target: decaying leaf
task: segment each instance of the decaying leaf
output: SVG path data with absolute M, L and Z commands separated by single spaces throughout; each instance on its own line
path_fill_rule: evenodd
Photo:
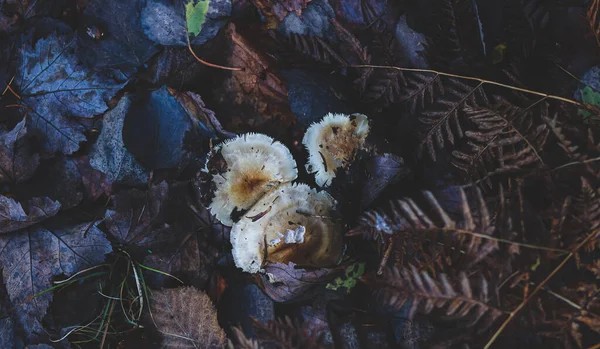
M 96 67 L 118 67 L 128 68 L 137 67 L 143 64 L 153 55 L 159 51 L 151 40 L 145 37 L 141 22 L 140 10 L 144 1 L 138 0 L 93 0 L 86 6 L 78 38 L 78 43 L 81 48 L 79 56 L 88 65 Z
M 315 289 L 322 288 L 338 274 L 337 270 L 324 268 L 308 270 L 307 269 L 297 268 L 295 263 L 289 262 L 288 264 L 278 263 L 270 263 L 265 269 L 265 274 L 260 275 L 261 286 L 265 293 L 275 301 L 280 302 L 296 301 L 309 298 L 314 295 Z
M 124 77 L 117 72 L 99 72 L 87 69 L 78 63 L 76 39 L 73 35 L 61 35 L 55 33 L 32 44 L 26 45 L 22 48 L 19 63 L 19 77 L 17 81 L 23 100 L 29 108 L 26 113 L 31 129 L 41 137 L 44 150 L 48 153 L 60 152 L 70 154 L 79 149 L 79 143 L 87 139 L 83 134 L 84 128 L 73 117 L 91 118 L 102 113 L 108 109 L 108 102 L 124 85 Z
M 100 171 L 106 174 L 111 183 L 119 184 L 140 185 L 148 182 L 148 172 L 134 157 L 125 146 L 123 139 L 122 131 L 127 113 L 131 104 L 131 97 L 126 96 L 122 98 L 116 106 L 105 114 L 102 121 L 102 128 L 99 136 L 92 148 L 89 154 L 89 161 L 92 168 Z
M 132 246 L 137 246 L 147 248 L 154 248 L 160 246 L 172 238 L 172 233 L 169 225 L 164 222 L 165 203 L 169 189 L 167 182 L 162 182 L 146 191 L 142 191 L 137 189 L 132 189 L 111 196 L 112 207 L 106 211 L 104 219 L 109 234 L 113 236 L 119 243 Z
M 181 287 L 173 289 L 165 289 L 158 291 L 154 291 L 151 297 L 152 318 L 158 330 L 163 336 L 161 348 L 194 348 L 219 349 L 224 347 L 226 339 L 223 329 L 219 326 L 215 309 L 210 299 L 204 292 L 191 287 Z
M 28 143 L 26 122 L 23 120 L 16 125 L 14 129 L 4 133 L 0 133 L 0 183 L 5 182 L 14 182 L 16 183 L 26 181 L 32 177 L 39 164 L 39 155 L 34 152 L 30 143 Z
M 275 29 L 280 22 L 291 12 L 295 12 L 299 17 L 302 13 L 302 10 L 306 7 L 311 0 L 252 0 L 252 2 L 259 10 L 266 19 L 267 28 L 271 29 Z
M 58 201 L 54 201 L 48 198 L 34 198 L 29 201 L 26 213 L 22 205 L 11 198 L 0 195 L 0 233 L 7 233 L 26 228 L 53 216 L 58 213 L 61 206 Z
M 52 299 L 52 292 L 48 289 L 53 286 L 51 282 L 54 277 L 61 275 L 70 276 L 81 270 L 95 265 L 104 261 L 105 255 L 113 250 L 104 233 L 96 227 L 97 222 L 90 222 L 75 224 L 66 224 L 58 222 L 50 222 L 31 227 L 14 233 L 0 235 L 0 265 L 2 266 L 4 281 L 12 303 L 19 306 L 15 311 L 19 324 L 25 331 L 28 337 L 34 337 L 40 329 L 39 321 L 43 318 Z
M 226 34 L 229 40 L 231 49 L 231 55 L 228 60 L 227 65 L 234 67 L 244 67 L 245 71 L 234 71 L 225 79 L 221 88 L 216 91 L 218 99 L 222 106 L 224 112 L 220 114 L 229 118 L 221 120 L 225 128 L 234 132 L 244 132 L 249 131 L 266 133 L 272 135 L 278 135 L 295 121 L 295 116 L 291 112 L 287 96 L 288 92 L 282 77 L 274 70 L 275 62 L 272 58 L 259 51 L 241 34 L 236 31 L 236 26 L 230 22 L 226 30 Z

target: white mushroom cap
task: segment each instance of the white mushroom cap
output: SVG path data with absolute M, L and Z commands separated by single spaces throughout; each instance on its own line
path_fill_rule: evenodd
M 287 183 L 280 186 L 275 190 L 266 195 L 237 222 L 233 226 L 230 234 L 233 248 L 232 252 L 236 266 L 250 273 L 255 273 L 261 270 L 264 261 L 285 263 L 292 262 L 300 265 L 316 267 L 326 267 L 336 265 L 341 260 L 343 249 L 343 244 L 340 224 L 331 217 L 336 203 L 334 199 L 324 191 L 320 192 L 304 184 L 294 184 Z
M 214 196 L 209 207 L 211 212 L 224 225 L 230 226 L 235 222 L 231 215 L 241 214 L 252 207 L 259 199 L 282 183 L 293 181 L 297 176 L 298 172 L 296 163 L 288 148 L 284 145 L 268 136 L 262 134 L 248 133 L 224 142 L 214 148 L 208 157 L 206 171 L 211 172 L 207 165 L 214 159 L 220 156 L 225 163 L 224 167 L 216 170 L 213 174 L 212 180 L 215 187 Z
M 314 173 L 317 185 L 324 187 L 330 185 L 332 181 L 336 176 L 335 172 L 338 168 L 348 166 L 352 161 L 357 150 L 362 147 L 369 132 L 369 127 L 368 118 L 362 114 L 353 114 L 349 116 L 344 114 L 336 114 L 328 113 L 320 122 L 312 124 L 308 129 L 303 139 L 303 143 L 308 151 L 309 157 L 306 167 L 309 173 Z

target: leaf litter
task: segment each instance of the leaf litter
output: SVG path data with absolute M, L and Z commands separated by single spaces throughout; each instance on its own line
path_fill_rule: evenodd
M 0 347 L 5 348 L 342 348 L 498 348 L 507 347 L 595 348 L 600 340 L 600 239 L 600 145 L 597 56 L 600 2 L 479 1 L 203 0 L 0 1 Z M 341 130 L 333 126 L 307 149 L 303 143 L 304 134 L 328 114 L 363 115 L 370 128 L 359 146 L 340 151 Z M 286 149 L 297 173 L 288 183 L 260 180 L 271 166 L 244 161 L 281 148 Z M 215 188 L 231 183 L 258 196 L 249 207 L 227 207 L 227 220 L 214 216 Z M 328 197 L 328 210 L 297 206 L 313 191 Z M 223 144 L 263 137 L 270 140 L 238 153 Z M 257 258 L 251 275 L 236 267 L 237 250 Z M 341 166 L 327 165 L 328 182 L 316 177 L 312 170 L 333 153 Z M 319 233 L 326 226 L 336 226 L 328 244 Z M 282 196 L 287 187 L 307 188 L 292 198 Z

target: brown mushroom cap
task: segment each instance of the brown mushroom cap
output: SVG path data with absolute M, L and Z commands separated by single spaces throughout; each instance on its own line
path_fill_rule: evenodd
M 353 114 L 349 116 L 344 114 L 334 114 L 328 113 L 320 122 L 312 124 L 308 129 L 303 139 L 303 143 L 308 151 L 309 155 L 308 162 L 306 166 L 309 173 L 314 173 L 316 182 L 320 186 L 324 187 L 329 186 L 336 175 L 335 171 L 341 167 L 347 167 L 353 160 L 357 150 L 362 147 L 369 132 L 369 127 L 368 118 L 362 114 Z
M 215 188 L 214 196 L 209 206 L 210 211 L 224 225 L 231 226 L 237 218 L 254 205 L 259 199 L 282 183 L 290 182 L 297 177 L 296 163 L 287 147 L 268 136 L 261 134 L 248 133 L 222 143 L 214 148 L 209 155 L 205 172 L 213 172 L 212 180 Z M 225 165 L 217 169 L 209 169 L 208 165 L 214 157 L 221 157 Z
M 340 223 L 331 217 L 335 207 L 335 200 L 325 192 L 319 192 L 304 184 L 293 184 L 286 183 L 266 195 L 237 222 L 233 226 L 231 232 L 231 240 L 234 260 L 237 266 L 247 272 L 254 273 L 261 270 L 264 261 L 285 263 L 292 262 L 302 266 L 319 267 L 326 267 L 336 265 L 340 261 L 343 250 L 343 244 Z

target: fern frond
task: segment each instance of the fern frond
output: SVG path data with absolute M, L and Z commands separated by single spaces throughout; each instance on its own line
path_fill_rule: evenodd
M 498 242 L 492 238 L 495 228 L 492 224 L 490 215 L 480 190 L 476 188 L 476 197 L 475 204 L 469 204 L 466 193 L 462 188 L 458 188 L 461 212 L 461 221 L 454 221 L 430 191 L 424 192 L 424 196 L 429 205 L 428 209 L 433 214 L 428 214 L 410 198 L 398 200 L 390 204 L 388 212 L 381 210 L 373 210 L 366 213 L 360 218 L 358 227 L 349 232 L 348 236 L 361 235 L 368 239 L 372 239 L 378 242 L 381 258 L 380 271 L 384 268 L 392 250 L 398 255 L 396 259 L 402 260 L 404 254 L 407 250 L 418 251 L 414 257 L 422 260 L 424 254 L 432 255 L 437 253 L 428 253 L 424 250 L 438 250 L 441 242 L 444 249 L 442 255 L 450 259 L 452 265 L 457 269 L 459 264 L 466 270 L 482 260 L 498 248 Z M 407 264 L 419 263 L 419 260 L 406 260 Z
M 417 313 L 424 314 L 429 314 L 436 310 L 442 310 L 445 315 L 445 320 L 457 321 L 462 320 L 466 322 L 466 327 L 471 328 L 476 326 L 479 331 L 484 331 L 494 324 L 505 312 L 491 305 L 489 285 L 487 280 L 482 276 L 478 277 L 476 283 L 468 278 L 465 272 L 461 272 L 455 277 L 450 277 L 444 273 L 434 276 L 425 271 L 420 271 L 414 267 L 399 269 L 387 269 L 384 273 L 382 278 L 375 281 L 376 292 L 385 304 L 399 310 L 407 301 L 411 301 L 408 316 L 411 320 Z
M 299 34 L 292 33 L 289 37 L 283 39 L 283 44 L 290 48 L 295 52 L 300 54 L 305 59 L 311 62 L 321 63 L 326 65 L 347 66 L 348 64 L 342 56 L 322 38 L 313 35 Z
M 447 142 L 453 145 L 456 139 L 462 138 L 464 133 L 461 118 L 460 116 L 463 108 L 467 105 L 476 106 L 489 104 L 486 94 L 482 87 L 483 83 L 473 83 L 450 78 L 444 85 L 444 94 L 438 98 L 431 107 L 423 111 L 421 115 L 418 119 L 421 125 L 420 133 L 420 141 L 418 147 L 418 154 L 420 158 L 425 148 L 434 162 L 437 158 L 436 151 L 444 149 Z
M 324 345 L 320 337 L 316 334 L 311 332 L 301 324 L 292 320 L 288 317 L 274 321 L 270 321 L 266 324 L 252 318 L 253 327 L 257 330 L 257 339 L 259 344 L 267 348 L 290 349 L 302 349 L 306 348 L 323 349 L 328 349 L 328 346 Z
M 492 185 L 488 174 L 494 173 L 496 174 L 522 170 L 526 168 L 546 168 L 541 152 L 546 142 L 549 131 L 545 124 L 537 124 L 531 111 L 521 109 L 512 105 L 505 100 L 490 106 L 477 106 L 473 107 L 468 105 L 463 108 L 464 116 L 474 124 L 474 128 L 465 132 L 466 144 L 466 149 L 452 151 L 452 165 L 466 174 L 469 181 L 476 181 L 484 178 L 488 186 Z

